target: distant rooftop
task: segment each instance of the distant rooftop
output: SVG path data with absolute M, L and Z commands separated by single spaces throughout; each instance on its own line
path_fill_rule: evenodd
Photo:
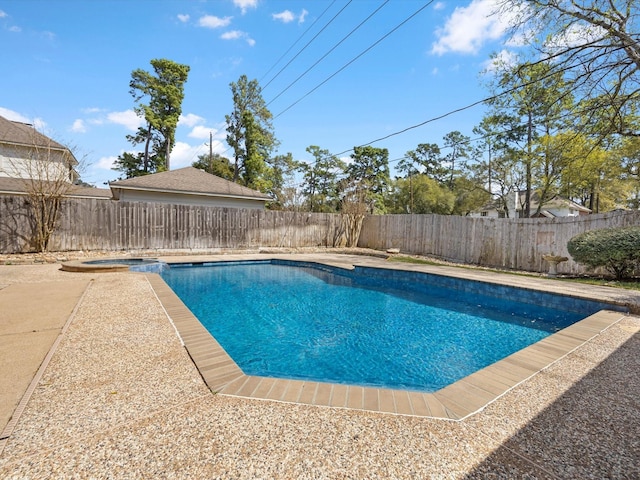
M 123 189 L 196 194 L 210 196 L 217 196 L 245 198 L 268 201 L 272 198 L 261 192 L 235 183 L 193 167 L 184 167 L 184 168 L 147 175 L 109 183 L 115 199 L 119 198 L 119 189 Z
M 53 140 L 39 132 L 33 125 L 21 122 L 12 121 L 0 116 L 0 143 L 18 145 L 30 147 L 34 146 L 45 147 L 60 150 L 68 150 L 68 148 Z
M 70 184 L 65 196 L 85 198 L 112 199 L 112 195 L 111 190 L 107 189 L 94 188 Z M 27 179 L 6 177 L 0 177 L 0 193 L 7 194 L 28 194 L 31 180 Z

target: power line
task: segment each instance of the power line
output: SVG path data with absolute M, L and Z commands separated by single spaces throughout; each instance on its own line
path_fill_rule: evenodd
M 332 17 L 330 21 L 325 24 L 321 30 L 292 58 L 263 88 L 265 88 L 301 54 L 337 17 L 346 9 L 348 5 L 352 3 L 353 0 L 349 0 L 348 3 L 343 6 L 341 10 Z
M 390 0 L 385 0 L 380 6 L 345 36 L 320 58 L 279 93 L 269 102 L 268 101 L 267 106 L 278 98 L 303 77 L 323 60 L 330 54 L 340 45 L 345 41 L 363 25 L 368 21 L 384 7 Z
M 275 67 L 293 48 L 313 27 L 324 15 L 333 5 L 337 0 L 333 0 L 333 1 L 314 21 L 278 59 L 259 80 L 260 83 Z M 275 79 L 279 74 L 282 70 L 268 82 L 265 87 Z
M 462 111 L 467 110 L 481 104 L 490 102 L 503 96 L 532 85 L 558 74 L 584 64 L 584 61 L 580 63 L 566 66 L 559 70 L 554 70 L 539 78 L 523 83 L 502 91 L 496 94 L 474 102 L 465 106 L 449 111 L 443 114 L 413 125 L 363 144 L 359 147 L 367 146 L 420 127 Z M 353 151 L 353 147 L 337 154 L 337 156 Z
M 415 12 L 404 20 L 399 24 L 372 44 L 359 54 L 315 87 L 275 116 L 274 119 L 277 118 L 315 91 L 345 69 L 376 46 L 418 14 L 423 10 L 433 3 L 434 0 L 430 0 Z

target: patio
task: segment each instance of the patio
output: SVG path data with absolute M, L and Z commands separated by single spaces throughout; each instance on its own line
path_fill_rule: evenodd
M 52 344 L 55 349 L 29 395 L 29 401 L 18 405 L 18 421 L 10 421 L 0 440 L 0 478 L 150 478 L 525 478 L 637 478 L 640 474 L 640 378 L 640 317 L 628 314 L 591 340 L 512 389 L 477 413 L 458 421 L 243 398 L 211 393 L 174 330 L 146 275 L 134 273 L 63 273 L 58 265 L 0 265 L 0 309 L 3 325 L 20 315 L 32 316 L 30 302 L 51 305 L 37 312 L 42 318 L 28 329 L 3 334 L 1 388 L 13 380 L 7 367 L 7 344 L 17 345 L 13 355 L 27 356 L 31 348 L 38 348 L 42 359 Z M 584 289 L 602 295 L 639 297 L 638 292 L 623 292 L 603 287 L 580 286 L 543 279 L 551 289 Z M 539 283 L 534 279 L 509 275 L 503 280 L 512 284 Z M 18 291 L 32 291 L 31 297 L 19 297 Z M 365 258 L 371 265 L 384 260 Z M 18 343 L 13 335 L 23 335 L 24 341 Z

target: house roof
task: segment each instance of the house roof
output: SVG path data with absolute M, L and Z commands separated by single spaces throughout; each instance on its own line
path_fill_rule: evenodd
M 547 210 L 554 208 L 571 208 L 571 209 L 587 213 L 592 211 L 588 208 L 578 204 L 569 199 L 556 195 L 543 204 L 543 210 L 549 211 Z M 532 195 L 531 206 L 531 210 L 533 211 L 538 208 L 539 201 L 539 195 Z
M 69 189 L 65 195 L 69 197 L 84 198 L 112 199 L 112 195 L 111 190 L 97 188 L 85 187 L 77 185 L 69 184 Z M 0 194 L 12 194 L 23 195 L 28 193 L 31 180 L 19 178 L 4 177 L 0 177 Z
M 58 150 L 68 150 L 68 148 L 53 140 L 39 132 L 34 126 L 29 124 L 10 120 L 0 116 L 0 143 L 25 146 L 30 147 L 37 146 L 50 148 Z
M 590 209 L 559 195 L 555 195 L 547 200 L 542 207 L 540 214 L 549 218 L 553 218 L 555 216 L 548 210 L 556 208 L 570 208 L 581 212 L 590 213 Z M 502 200 L 497 197 L 486 204 L 480 209 L 477 211 L 498 210 L 503 209 L 504 205 Z M 540 197 L 538 192 L 533 191 L 531 195 L 530 204 L 530 209 L 533 214 L 538 209 Z M 517 204 L 516 210 L 520 211 L 523 207 L 525 191 L 520 191 L 516 193 L 521 200 Z
M 115 199 L 119 198 L 121 190 L 133 190 L 211 196 L 230 197 L 268 201 L 272 198 L 256 190 L 251 189 L 193 167 L 184 167 L 184 168 L 147 175 L 109 183 Z

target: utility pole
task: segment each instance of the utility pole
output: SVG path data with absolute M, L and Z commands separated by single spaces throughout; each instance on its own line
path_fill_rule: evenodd
M 210 130 L 209 154 L 210 170 L 210 172 L 213 172 L 213 162 L 212 143 L 212 133 Z

